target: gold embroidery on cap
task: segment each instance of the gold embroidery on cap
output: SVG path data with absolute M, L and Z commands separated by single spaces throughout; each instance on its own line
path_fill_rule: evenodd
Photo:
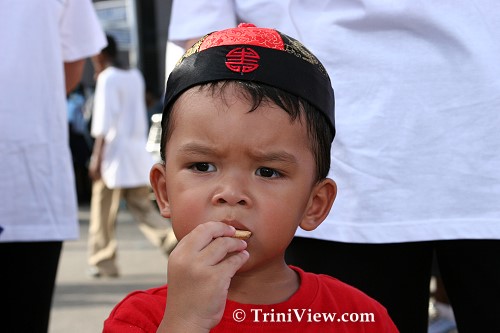
M 181 57 L 177 62 L 175 66 L 176 67 L 186 58 L 194 54 L 199 52 L 200 46 L 203 42 L 210 34 L 207 34 L 200 39 L 184 53 Z
M 286 52 L 290 54 L 294 55 L 316 66 L 323 75 L 327 76 L 327 72 L 323 66 L 319 61 L 303 44 L 296 40 L 292 39 L 288 35 L 281 34 L 282 37 L 285 43 L 284 47 Z

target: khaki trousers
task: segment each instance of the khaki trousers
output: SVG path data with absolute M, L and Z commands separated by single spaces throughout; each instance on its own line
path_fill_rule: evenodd
M 138 225 L 141 231 L 151 243 L 158 247 L 167 255 L 169 254 L 177 242 L 173 233 L 171 225 L 169 220 L 162 217 L 159 213 L 154 204 L 149 198 L 151 192 L 148 186 L 144 186 L 133 188 L 108 189 L 102 180 L 98 180 L 93 183 L 90 212 L 90 221 L 88 243 L 88 265 L 97 267 L 103 274 L 114 275 L 118 274 L 118 270 L 115 262 L 117 251 L 117 243 L 115 235 L 116 221 L 121 199 L 125 200 L 128 210 L 134 218 Z

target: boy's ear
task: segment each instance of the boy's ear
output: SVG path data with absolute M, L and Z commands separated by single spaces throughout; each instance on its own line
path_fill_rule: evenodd
M 322 223 L 329 213 L 337 194 L 337 187 L 335 182 L 331 179 L 328 178 L 315 185 L 311 193 L 310 199 L 300 226 L 303 230 L 310 231 L 315 229 Z
M 161 215 L 166 218 L 170 218 L 171 213 L 168 198 L 166 186 L 167 182 L 166 181 L 165 166 L 160 163 L 156 163 L 152 168 L 150 172 L 150 180 L 156 199 L 159 209 Z

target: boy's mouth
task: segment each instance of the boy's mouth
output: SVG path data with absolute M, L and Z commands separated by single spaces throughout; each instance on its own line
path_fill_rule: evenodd
M 237 221 L 232 219 L 222 219 L 224 220 L 220 220 L 225 223 L 234 227 L 235 227 L 236 231 L 233 237 L 234 238 L 243 239 L 241 240 L 246 240 L 250 238 L 252 234 L 252 232 L 246 229 L 247 228 Z

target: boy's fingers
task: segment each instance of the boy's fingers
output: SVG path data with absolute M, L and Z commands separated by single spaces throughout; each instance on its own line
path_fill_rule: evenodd
M 211 242 L 207 247 L 203 249 L 201 257 L 202 261 L 210 265 L 216 265 L 229 255 L 235 252 L 240 252 L 246 249 L 247 245 L 245 241 L 229 237 L 219 237 Z
M 224 223 L 220 222 L 207 222 L 199 225 L 183 238 L 184 244 L 195 251 L 199 252 L 209 245 L 214 239 L 225 236 L 230 237 L 235 234 L 235 228 Z
M 249 258 L 249 254 L 248 251 L 244 250 L 239 252 L 235 253 L 232 254 L 222 261 L 219 263 L 221 269 L 226 270 L 227 270 L 231 277 L 233 277 L 240 268 L 246 263 Z
M 198 262 L 203 264 L 203 266 L 214 266 L 229 259 L 228 265 L 232 267 L 235 263 L 239 269 L 241 259 L 231 258 L 247 248 L 247 243 L 234 237 L 236 229 L 233 227 L 221 222 L 208 222 L 198 226 L 182 239 L 172 253 L 169 260 L 169 266 L 177 266 L 182 267 L 184 264 Z M 247 256 L 243 255 L 245 262 Z

